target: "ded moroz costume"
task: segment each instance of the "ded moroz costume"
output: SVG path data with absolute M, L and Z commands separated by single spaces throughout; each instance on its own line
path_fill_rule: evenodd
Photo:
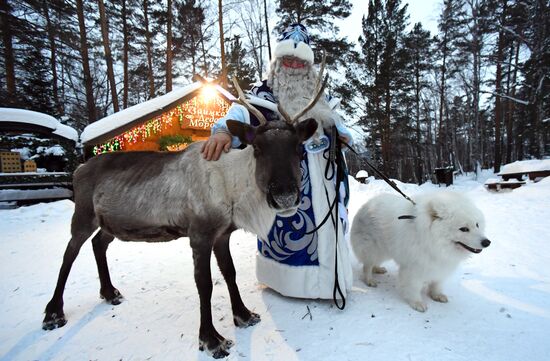
M 330 145 L 336 139 L 330 139 L 330 129 L 325 129 L 325 134 L 314 142 L 312 138 L 304 144 L 304 157 L 301 164 L 302 173 L 301 202 L 297 213 L 289 218 L 277 216 L 267 239 L 258 239 L 258 248 L 256 268 L 257 280 L 283 295 L 300 298 L 327 299 L 344 297 L 352 284 L 352 273 L 347 242 L 344 236 L 348 229 L 346 205 L 349 195 L 346 175 L 339 187 L 338 221 L 334 216 L 333 204 L 336 194 L 336 167 L 329 161 Z M 293 24 L 285 30 L 278 40 L 267 80 L 255 84 L 249 95 L 249 102 L 259 109 L 269 121 L 276 113 L 276 104 L 280 102 L 289 114 L 295 114 L 303 108 L 314 95 L 318 73 L 313 68 L 313 53 L 306 28 L 300 24 Z M 328 97 L 322 98 L 303 118 L 327 119 L 337 127 L 339 135 L 351 140 L 350 132 L 342 125 L 340 116 L 333 109 L 339 102 Z M 234 103 L 224 118 L 219 120 L 212 129 L 212 133 L 227 132 L 226 120 L 232 119 L 258 126 L 258 120 L 242 106 Z M 283 59 L 299 58 L 306 68 L 284 66 Z M 238 148 L 241 144 L 237 137 L 232 137 L 232 148 Z M 342 161 L 340 167 L 346 168 Z M 336 293 L 336 285 L 340 291 Z

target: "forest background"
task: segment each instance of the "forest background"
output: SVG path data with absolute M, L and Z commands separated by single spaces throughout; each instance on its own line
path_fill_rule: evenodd
M 517 160 L 550 156 L 550 2 L 546 0 L 442 0 L 437 7 L 437 31 L 431 32 L 420 22 L 411 24 L 407 2 L 399 0 L 350 1 L 346 0 L 217 0 L 93 0 L 0 0 L 0 106 L 21 108 L 47 113 L 80 131 L 89 124 L 110 114 L 171 91 L 174 87 L 191 83 L 195 74 L 214 79 L 232 90 L 226 79 L 236 75 L 243 89 L 264 76 L 277 35 L 292 22 L 301 22 L 309 28 L 316 57 L 326 51 L 330 78 L 329 91 L 341 99 L 344 118 L 353 131 L 358 155 L 347 152 L 351 171 L 366 168 L 365 159 L 369 159 L 390 176 L 406 182 L 422 183 L 431 178 L 435 168 L 451 166 L 458 171 L 467 172 L 492 167 L 497 173 L 501 165 Z M 340 28 L 352 14 L 362 13 L 361 29 L 356 29 L 359 36 L 349 37 Z

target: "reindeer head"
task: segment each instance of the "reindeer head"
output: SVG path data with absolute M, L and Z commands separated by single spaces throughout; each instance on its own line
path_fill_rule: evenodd
M 239 138 L 242 143 L 250 145 L 254 148 L 254 155 L 256 162 L 255 178 L 258 187 L 265 195 L 269 206 L 276 210 L 280 215 L 287 216 L 294 214 L 300 202 L 300 191 L 301 179 L 300 162 L 302 158 L 302 152 L 301 143 L 313 135 L 317 128 L 317 122 L 313 119 L 306 119 L 295 126 L 282 122 L 273 122 L 255 127 L 236 121 L 228 120 L 227 125 L 231 133 Z

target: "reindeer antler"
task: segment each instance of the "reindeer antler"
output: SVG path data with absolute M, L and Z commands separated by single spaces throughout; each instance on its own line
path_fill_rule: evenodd
M 278 104 L 278 110 L 281 115 L 285 120 L 288 124 L 293 124 L 302 116 L 314 106 L 318 101 L 323 93 L 328 81 L 328 73 L 325 77 L 321 83 L 321 81 L 325 66 L 326 60 L 326 54 L 323 50 L 323 55 L 319 73 L 316 84 L 316 94 L 306 106 L 306 107 L 299 112 L 293 117 L 290 117 L 288 113 L 284 109 L 281 104 Z
M 242 105 L 252 114 L 257 118 L 260 123 L 260 125 L 264 125 L 268 122 L 264 116 L 259 110 L 249 103 L 244 94 L 244 93 L 238 83 L 236 77 L 233 76 L 232 79 L 233 84 L 238 94 L 238 98 L 237 102 Z

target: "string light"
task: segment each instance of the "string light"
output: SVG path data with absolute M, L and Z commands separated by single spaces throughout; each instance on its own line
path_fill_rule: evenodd
M 93 155 L 110 152 L 120 151 L 125 149 L 129 146 L 138 142 L 145 142 L 150 136 L 162 133 L 162 131 L 171 127 L 176 118 L 181 129 L 209 129 L 217 120 L 225 115 L 229 109 L 229 104 L 219 96 L 217 96 L 215 88 L 211 86 L 204 86 L 198 95 L 186 101 L 167 112 L 160 115 L 153 119 L 131 129 L 113 138 L 105 143 L 96 145 L 93 149 Z

